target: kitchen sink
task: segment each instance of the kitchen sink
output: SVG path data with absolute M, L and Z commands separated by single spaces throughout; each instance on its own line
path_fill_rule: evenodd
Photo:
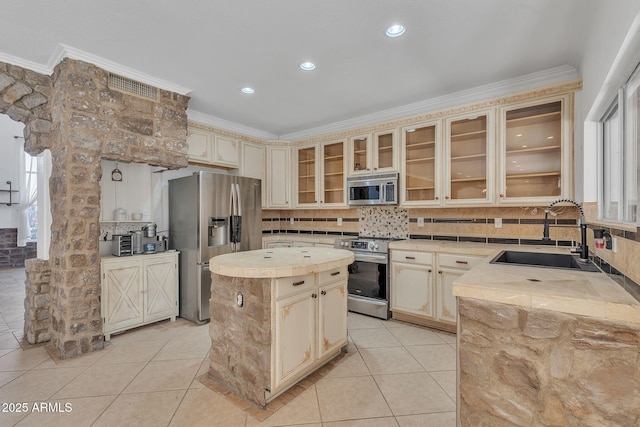
M 512 251 L 507 250 L 499 253 L 490 263 L 497 264 L 504 264 L 550 268 L 577 270 L 591 272 L 599 272 L 598 267 L 591 261 L 581 262 L 576 255 L 548 253 Z

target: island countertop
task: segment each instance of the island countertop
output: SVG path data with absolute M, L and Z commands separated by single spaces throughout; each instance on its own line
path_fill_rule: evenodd
M 490 264 L 492 257 L 488 257 L 453 283 L 453 294 L 456 296 L 549 310 L 604 319 L 640 323 L 640 303 L 621 287 L 602 272 L 589 272 L 561 269 L 524 266 Z M 556 250 L 546 250 L 546 252 L 559 252 Z
M 225 276 L 249 278 L 266 278 L 289 277 L 314 273 L 351 264 L 354 260 L 354 253 L 342 249 L 307 247 L 295 247 L 291 248 L 274 248 L 232 253 L 217 256 L 210 259 L 210 272 Z

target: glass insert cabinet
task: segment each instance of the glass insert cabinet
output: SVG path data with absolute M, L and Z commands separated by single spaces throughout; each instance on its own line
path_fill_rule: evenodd
M 349 142 L 350 152 L 349 171 L 350 175 L 381 173 L 393 171 L 397 170 L 397 133 L 395 129 L 391 129 L 368 134 L 364 134 L 351 137 Z
M 296 186 L 297 206 L 346 206 L 345 191 L 345 172 L 346 168 L 345 157 L 345 141 L 338 141 L 297 148 L 295 152 L 295 166 L 297 174 Z
M 500 177 L 498 202 L 553 199 L 570 194 L 571 182 L 571 152 L 569 143 L 571 136 L 571 104 L 568 95 L 543 102 L 532 103 L 506 107 L 501 110 L 500 167 Z

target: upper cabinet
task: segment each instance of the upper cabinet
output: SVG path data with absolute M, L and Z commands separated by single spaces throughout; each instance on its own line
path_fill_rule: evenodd
M 349 143 L 350 162 L 349 171 L 349 175 L 364 174 L 370 174 L 397 170 L 397 134 L 395 129 L 382 131 L 371 134 L 364 134 L 351 137 Z
M 262 145 L 246 142 L 242 142 L 241 151 L 240 175 L 244 177 L 256 178 L 261 180 L 262 188 L 262 206 L 265 207 L 266 195 L 266 170 L 265 166 L 266 162 L 266 148 Z
M 296 198 L 295 207 L 316 207 L 329 206 L 333 207 L 346 205 L 345 196 L 345 179 L 344 142 L 340 141 L 298 147 L 294 148 L 294 170 L 296 174 L 294 181 Z
M 572 133 L 571 104 L 570 95 L 546 99 L 500 108 L 500 125 L 497 203 L 521 203 L 550 201 L 563 197 L 571 197 L 571 137 Z
M 440 132 L 440 121 L 411 125 L 402 129 L 401 160 L 403 174 L 400 174 L 400 187 L 403 192 L 401 196 L 401 203 L 408 205 L 435 205 L 440 204 L 441 185 L 442 155 Z
M 291 207 L 290 191 L 291 187 L 290 158 L 290 147 L 270 146 L 267 149 L 267 182 L 266 189 L 267 195 L 266 206 L 270 208 L 287 208 Z
M 187 137 L 189 161 L 202 164 L 216 166 L 221 166 L 231 168 L 238 168 L 240 165 L 240 141 L 236 139 L 217 135 L 213 131 L 203 128 L 189 125 Z
M 445 173 L 446 178 L 444 200 L 447 205 L 467 204 L 481 204 L 493 202 L 493 187 L 494 151 L 493 146 L 494 136 L 493 131 L 494 127 L 493 110 L 482 112 L 475 112 L 471 115 L 446 118 L 445 160 L 446 158 Z

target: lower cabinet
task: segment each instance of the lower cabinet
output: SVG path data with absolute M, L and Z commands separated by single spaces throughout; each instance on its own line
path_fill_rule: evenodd
M 137 255 L 129 257 L 103 257 L 101 261 L 101 286 L 102 290 L 101 305 L 105 340 L 109 340 L 111 334 L 160 320 L 168 319 L 175 320 L 178 313 L 178 252 L 166 252 L 150 255 Z
M 392 250 L 391 255 L 391 310 L 395 319 L 421 324 L 453 332 L 456 332 L 456 299 L 452 292 L 452 283 L 485 257 L 480 256 Z
M 274 353 L 272 360 L 272 393 L 276 394 L 311 370 L 316 368 L 338 353 L 341 348 L 347 345 L 347 271 L 345 266 L 312 275 L 274 279 L 273 292 L 274 298 L 275 322 L 273 326 L 275 339 L 273 343 Z

